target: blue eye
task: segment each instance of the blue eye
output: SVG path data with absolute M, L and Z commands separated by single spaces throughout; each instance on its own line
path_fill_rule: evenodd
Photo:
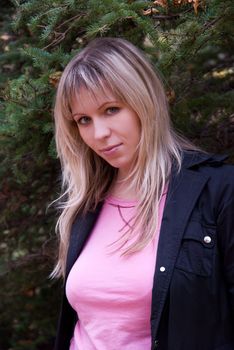
M 119 112 L 120 108 L 118 107 L 109 107 L 106 109 L 106 113 L 109 115 L 111 115 Z
M 90 123 L 91 119 L 90 117 L 84 116 L 82 117 L 77 120 L 77 124 L 80 125 L 86 125 Z

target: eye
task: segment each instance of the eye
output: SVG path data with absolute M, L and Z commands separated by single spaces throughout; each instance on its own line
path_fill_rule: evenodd
M 115 106 L 111 107 L 108 107 L 106 110 L 106 114 L 108 115 L 112 115 L 117 113 L 121 110 L 120 109 L 119 107 L 113 107 Z
M 77 120 L 76 121 L 77 124 L 80 125 L 86 125 L 90 123 L 91 122 L 91 118 L 87 116 L 83 116 L 81 117 Z

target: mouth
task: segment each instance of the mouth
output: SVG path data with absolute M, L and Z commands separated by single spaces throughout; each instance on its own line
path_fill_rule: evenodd
M 106 148 L 101 149 L 100 152 L 105 154 L 109 154 L 115 151 L 115 149 L 116 151 L 118 147 L 122 145 L 122 143 L 114 145 L 113 145 Z

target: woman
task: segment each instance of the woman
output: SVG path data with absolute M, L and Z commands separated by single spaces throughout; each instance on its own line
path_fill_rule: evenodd
M 62 166 L 64 195 L 63 209 L 57 225 L 60 236 L 59 259 L 53 275 L 65 277 L 65 287 L 55 349 L 86 350 L 146 350 L 150 349 L 171 350 L 234 350 L 234 171 L 232 166 L 222 164 L 225 157 L 213 156 L 201 152 L 174 132 L 170 124 L 166 95 L 161 82 L 143 53 L 126 40 L 114 38 L 95 39 L 67 65 L 59 83 L 55 106 L 56 144 Z

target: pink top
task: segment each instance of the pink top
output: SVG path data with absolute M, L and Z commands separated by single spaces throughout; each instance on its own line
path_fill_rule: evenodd
M 129 256 L 121 256 L 120 251 L 113 251 L 119 246 L 112 243 L 120 238 L 125 231 L 127 225 L 131 225 L 131 220 L 135 214 L 136 201 L 128 201 L 110 197 L 106 200 L 93 230 L 82 252 L 73 266 L 69 274 L 66 285 L 66 294 L 69 302 L 76 311 L 79 318 L 75 326 L 74 335 L 71 341 L 70 350 L 114 350 L 118 349 L 131 350 L 146 350 L 151 348 L 151 341 L 150 322 L 152 289 L 160 227 L 166 196 L 166 192 L 161 199 L 159 210 L 159 223 L 155 239 L 140 251 Z

